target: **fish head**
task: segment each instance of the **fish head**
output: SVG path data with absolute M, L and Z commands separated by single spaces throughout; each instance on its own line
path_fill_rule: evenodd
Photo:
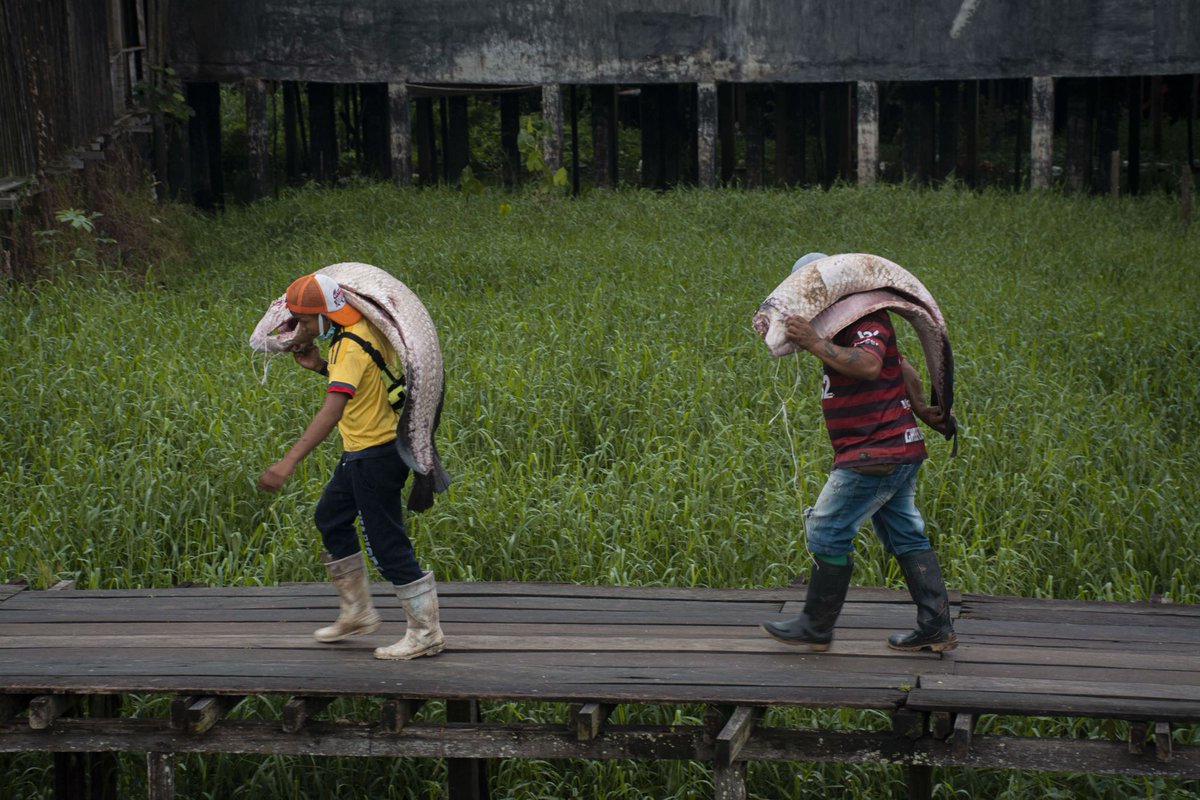
M 301 329 L 298 318 L 286 307 L 286 297 L 282 296 L 270 304 L 267 311 L 257 324 L 250 337 L 249 343 L 251 348 L 258 352 L 273 353 L 291 352 L 302 350 L 312 343 L 312 333 Z
M 786 331 L 786 324 L 787 316 L 778 305 L 769 298 L 759 306 L 752 320 L 752 326 L 757 334 L 762 338 L 773 356 L 780 357 L 794 352 L 798 349 L 796 344 L 788 339 Z

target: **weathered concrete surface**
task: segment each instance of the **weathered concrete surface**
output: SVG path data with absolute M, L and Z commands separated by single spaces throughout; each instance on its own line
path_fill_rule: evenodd
M 170 0 L 169 59 L 183 79 L 228 81 L 247 77 L 304 81 L 493 84 L 922 80 L 1049 76 L 1147 75 L 1200 72 L 1200 5 L 1194 0 L 855 0 L 526 0 L 518 3 L 489 0 Z

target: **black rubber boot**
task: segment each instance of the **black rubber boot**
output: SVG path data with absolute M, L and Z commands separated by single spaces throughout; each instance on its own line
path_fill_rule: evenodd
M 809 645 L 813 651 L 827 651 L 832 640 L 832 632 L 845 600 L 853 567 L 853 556 L 849 555 L 846 565 L 831 564 L 814 557 L 803 611 L 801 615 L 790 620 L 762 622 L 761 627 L 772 637 L 782 642 L 793 645 Z
M 905 651 L 917 651 L 926 649 L 936 652 L 951 650 L 957 646 L 957 638 L 952 626 L 947 592 L 934 551 L 929 549 L 897 556 L 897 561 L 902 571 L 911 596 L 917 607 L 917 629 L 907 634 L 892 634 L 888 640 L 888 646 L 893 649 Z

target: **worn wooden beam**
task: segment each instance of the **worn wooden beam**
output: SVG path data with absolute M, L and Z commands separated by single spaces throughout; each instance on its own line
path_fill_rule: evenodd
M 31 729 L 38 730 L 43 730 L 49 727 L 60 717 L 75 707 L 79 701 L 80 695 L 43 695 L 35 697 L 29 702 L 29 713 L 28 724 Z
M 594 702 L 596 703 L 575 704 L 570 707 L 570 725 L 579 741 L 587 741 L 595 738 L 600 732 L 611 713 L 616 708 L 614 704 Z
M 561 723 L 544 725 L 411 723 L 402 737 L 383 731 L 378 723 L 313 721 L 302 736 L 283 735 L 277 722 L 265 720 L 227 720 L 201 737 L 174 730 L 162 719 L 91 720 L 68 717 L 58 721 L 52 737 L 17 723 L 0 724 L 0 752 L 91 752 L 102 750 L 123 752 L 230 753 L 350 757 L 596 759 L 683 760 L 715 761 L 715 743 L 701 726 L 608 726 L 604 735 L 583 743 L 566 734 Z M 739 754 L 744 761 L 799 761 L 829 763 L 876 763 L 882 760 L 899 764 L 924 763 L 938 766 L 1154 776 L 1200 780 L 1200 746 L 1175 746 L 1169 763 L 1128 752 L 1127 742 L 1029 737 L 974 736 L 968 755 L 956 755 L 952 742 L 940 742 L 928 736 L 915 740 L 902 739 L 903 748 L 896 748 L 897 737 L 891 732 L 778 729 L 758 726 Z
M 505 186 L 512 188 L 519 184 L 522 172 L 522 163 L 518 144 L 520 129 L 520 93 L 504 93 L 499 96 L 501 153 L 503 157 L 502 173 Z M 595 107 L 595 98 L 592 103 Z
M 715 739 L 716 753 L 716 762 L 718 766 L 728 766 L 738 759 L 739 754 L 751 736 L 756 723 L 762 714 L 762 707 L 738 706 L 729 716 L 725 724 Z
M 618 184 L 618 152 L 617 139 L 618 127 L 617 104 L 617 90 L 615 86 L 606 84 L 590 87 L 592 135 L 593 139 L 593 180 L 597 187 L 612 188 Z
M 310 697 L 299 696 L 289 699 L 283 707 L 281 729 L 287 733 L 297 733 L 336 698 L 330 696 Z
M 390 733 L 399 733 L 409 725 L 425 701 L 420 699 L 390 698 L 384 701 L 381 710 L 381 725 L 384 730 Z

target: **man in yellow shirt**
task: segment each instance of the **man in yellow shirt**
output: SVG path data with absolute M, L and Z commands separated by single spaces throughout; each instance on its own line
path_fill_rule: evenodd
M 382 619 L 373 606 L 355 520 L 360 517 L 367 544 L 366 552 L 385 579 L 391 581 L 409 622 L 404 638 L 389 647 L 376 648 L 376 658 L 402 660 L 435 655 L 444 649 L 433 573 L 422 571 L 404 527 L 402 493 L 409 471 L 395 446 L 397 414 L 389 402 L 381 365 L 395 363 L 397 355 L 381 332 L 348 303 L 340 286 L 329 276 L 314 273 L 295 280 L 286 292 L 287 306 L 297 320 L 296 342 L 308 345 L 293 353 L 297 363 L 329 378 L 324 404 L 286 455 L 260 475 L 257 486 L 264 491 L 277 493 L 299 463 L 337 426 L 345 450 L 315 510 L 315 521 L 327 551 L 325 565 L 342 601 L 339 617 L 333 624 L 313 632 L 319 642 L 333 642 L 377 630 Z M 333 334 L 327 362 L 313 340 Z

